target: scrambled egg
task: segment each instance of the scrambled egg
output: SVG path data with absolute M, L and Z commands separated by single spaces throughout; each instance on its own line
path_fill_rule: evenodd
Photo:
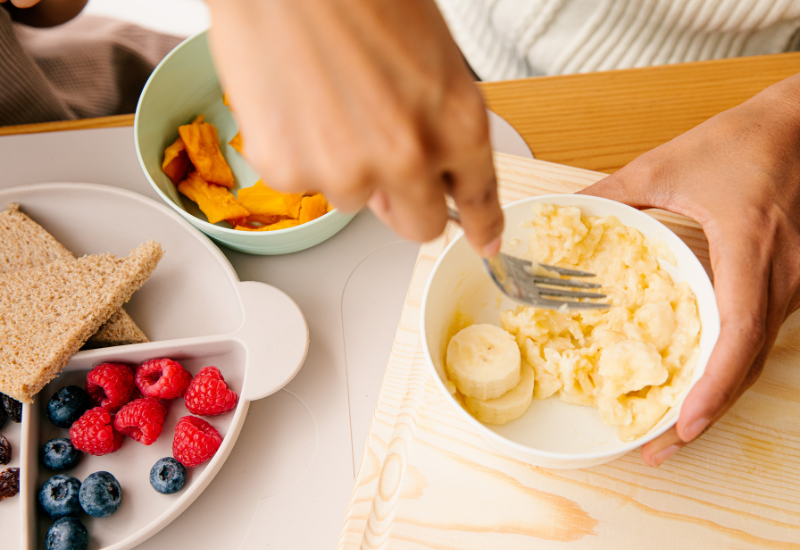
M 543 263 L 593 272 L 612 306 L 609 310 L 555 311 L 519 306 L 500 315 L 503 328 L 515 336 L 523 358 L 535 370 L 534 399 L 544 399 L 557 393 L 561 400 L 574 404 L 597 407 L 605 424 L 618 427 L 618 437 L 625 441 L 634 439 L 649 431 L 678 399 L 690 381 L 699 353 L 700 321 L 695 297 L 687 282 L 675 284 L 669 274 L 658 266 L 658 258 L 675 263 L 671 252 L 662 244 L 648 240 L 638 230 L 624 226 L 616 217 L 582 217 L 579 208 L 536 204 L 529 247 L 531 256 Z

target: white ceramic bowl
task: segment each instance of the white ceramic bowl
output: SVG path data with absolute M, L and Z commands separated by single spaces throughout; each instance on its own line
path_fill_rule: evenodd
M 461 233 L 446 249 L 435 265 L 426 287 L 423 299 L 421 323 L 424 353 L 435 380 L 447 400 L 465 420 L 471 424 L 485 440 L 507 455 L 536 466 L 566 469 L 585 468 L 611 461 L 655 438 L 677 422 L 681 405 L 673 407 L 649 432 L 633 441 L 623 442 L 616 437 L 616 429 L 603 424 L 596 409 L 564 403 L 554 396 L 544 400 L 535 400 L 523 417 L 501 426 L 485 425 L 472 417 L 446 389 L 443 363 L 447 344 L 446 335 L 456 312 L 467 315 L 476 323 L 500 324 L 499 314 L 506 309 L 513 309 L 516 304 L 506 297 L 498 304 L 499 291 L 482 268 L 482 264 Z M 504 243 L 519 239 L 516 255 L 526 252 L 530 228 L 521 228 L 522 222 L 533 219 L 532 204 L 543 203 L 579 207 L 585 215 L 602 216 L 614 215 L 624 224 L 637 229 L 646 236 L 657 236 L 663 239 L 677 258 L 677 266 L 661 263 L 676 281 L 688 281 L 696 296 L 702 325 L 700 343 L 701 353 L 692 378 L 692 386 L 701 377 L 719 334 L 720 321 L 712 285 L 702 265 L 692 252 L 673 232 L 650 216 L 626 205 L 597 197 L 578 195 L 545 195 L 516 202 L 505 206 L 506 226 Z

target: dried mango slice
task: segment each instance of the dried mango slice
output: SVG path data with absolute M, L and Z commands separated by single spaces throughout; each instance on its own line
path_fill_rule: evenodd
M 234 220 L 227 220 L 231 225 L 238 226 L 243 226 L 251 230 L 257 230 L 263 227 L 274 224 L 286 218 L 283 218 L 279 216 L 256 214 L 252 214 L 248 217 Z
M 236 225 L 235 229 L 239 230 L 250 231 L 269 231 L 289 228 L 294 227 L 300 225 L 299 220 L 293 219 L 284 219 L 273 224 L 260 227 L 257 228 L 248 226 Z
M 279 193 L 266 187 L 252 186 L 254 187 L 244 188 L 239 190 L 238 197 L 242 205 L 254 214 L 290 217 L 290 213 L 283 196 Z
M 300 223 L 305 223 L 320 217 L 327 213 L 327 201 L 322 194 L 316 194 L 312 196 L 303 197 L 301 204 L 299 215 L 299 219 Z
M 257 214 L 279 216 L 297 219 L 300 213 L 301 204 L 303 197 L 301 194 L 289 193 L 282 193 L 274 190 L 264 184 L 260 180 L 252 187 L 240 189 L 238 193 L 238 198 L 240 203 L 253 214 Z
M 250 215 L 249 211 L 239 203 L 233 195 L 224 187 L 208 183 L 196 172 L 191 172 L 186 179 L 178 185 L 178 191 L 197 204 L 200 209 L 212 224 L 224 220 L 244 218 Z
M 162 164 L 162 170 L 171 180 L 175 185 L 179 184 L 186 176 L 191 167 L 191 163 L 183 141 L 179 136 L 170 146 L 165 149 L 164 156 L 164 160 Z
M 179 127 L 179 133 L 185 145 L 187 153 L 199 176 L 207 182 L 230 188 L 234 187 L 234 176 L 220 150 L 217 130 L 212 124 L 204 122 L 199 116 L 193 123 Z
M 240 132 L 236 132 L 238 133 L 227 143 L 234 149 L 241 154 L 244 155 L 243 148 L 243 141 Z
M 285 219 L 278 222 L 264 227 L 262 230 L 268 231 L 275 230 L 283 229 L 293 227 L 300 225 L 299 221 L 295 219 Z
M 247 219 L 247 223 L 257 223 L 263 226 L 273 224 L 281 221 L 281 217 L 275 216 L 256 214 L 251 214 Z
M 224 105 L 228 107 L 231 112 L 234 112 L 228 99 L 226 93 L 223 93 L 222 97 L 222 101 Z
M 227 221 L 231 226 L 235 226 L 242 225 L 246 225 L 247 223 L 247 217 L 239 217 L 235 218 L 231 218 L 224 220 Z

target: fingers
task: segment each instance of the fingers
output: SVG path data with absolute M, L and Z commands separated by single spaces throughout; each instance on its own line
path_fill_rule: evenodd
M 677 426 L 673 426 L 666 432 L 643 446 L 641 450 L 642 459 L 648 466 L 658 467 L 689 443 L 678 436 Z M 744 381 L 739 387 L 733 399 L 729 400 L 723 410 L 718 413 L 717 420 L 724 415 L 757 379 L 762 369 L 770 350 L 768 346 L 764 346 L 753 364 L 748 371 Z
M 699 436 L 728 411 L 738 399 L 757 380 L 769 352 L 769 346 L 762 346 L 757 350 L 755 359 L 749 359 L 751 351 L 759 346 L 759 336 L 751 333 L 749 337 L 742 337 L 744 324 L 729 323 L 725 324 L 704 375 L 690 392 L 683 405 L 678 424 L 652 441 L 644 445 L 641 451 L 643 460 L 648 466 L 657 467 Z M 733 342 L 742 342 L 738 347 Z
M 450 192 L 458 207 L 462 226 L 466 236 L 473 248 L 484 257 L 491 257 L 499 252 L 501 245 L 501 236 L 504 226 L 504 218 L 497 192 L 497 180 L 491 160 L 491 151 L 489 151 L 451 176 Z
M 580 194 L 591 195 L 616 201 L 636 207 L 652 206 L 647 192 L 648 186 L 643 182 L 639 185 L 629 185 L 624 173 L 625 167 L 619 172 L 613 174 L 578 192 Z
M 388 198 L 382 189 L 376 189 L 368 202 L 368 206 L 370 209 L 376 216 L 381 221 L 386 225 L 390 226 L 389 222 L 390 220 L 388 216 L 389 206 Z
M 710 244 L 715 282 L 715 293 L 720 316 L 720 334 L 703 375 L 684 400 L 676 426 L 642 447 L 642 458 L 649 466 L 658 466 L 702 433 L 717 420 L 721 418 L 758 376 L 769 352 L 767 329 L 771 266 L 771 249 L 741 229 L 750 225 L 738 219 L 737 224 L 708 224 L 705 228 Z
M 644 445 L 641 450 L 642 459 L 648 466 L 657 467 L 684 447 L 687 444 L 678 436 L 676 428 L 674 426 L 653 440 Z
M 480 95 L 472 82 L 468 81 L 466 85 L 449 97 L 441 114 L 441 127 L 423 132 L 413 145 L 407 140 L 399 140 L 391 162 L 387 166 L 391 168 L 376 185 L 369 205 L 380 219 L 394 228 L 403 237 L 419 241 L 427 241 L 441 234 L 447 221 L 445 194 L 450 194 L 458 207 L 462 226 L 470 243 L 479 254 L 490 257 L 499 251 L 504 222 L 497 192 L 497 183 L 489 140 L 487 115 Z
M 617 172 L 580 191 L 579 194 L 591 195 L 616 201 L 638 208 L 652 207 L 670 209 L 671 187 L 671 178 L 669 172 L 653 153 L 648 153 L 638 158 Z
M 403 238 L 420 242 L 426 242 L 440 235 L 444 229 L 447 219 L 444 183 L 440 180 L 430 178 L 422 181 L 413 182 L 401 188 L 394 186 L 382 186 L 375 191 L 368 204 L 379 219 L 394 229 Z
M 359 0 L 359 11 L 351 1 L 309 2 L 241 0 L 229 8 L 227 2 L 209 1 L 215 22 L 210 35 L 211 45 L 223 83 L 236 106 L 249 159 L 266 183 L 282 191 L 320 190 L 337 207 L 350 212 L 368 203 L 378 216 L 405 238 L 425 242 L 441 234 L 447 222 L 445 196 L 449 190 L 459 205 L 467 237 L 475 248 L 497 250 L 503 225 L 488 137 L 488 124 L 483 100 L 433 2 L 379 2 Z
M 448 129 L 441 139 L 440 151 L 444 159 L 443 163 L 448 191 L 458 207 L 461 225 L 470 244 L 481 256 L 490 257 L 499 252 L 504 224 L 504 218 L 497 191 L 497 179 L 494 168 L 489 133 L 488 117 L 482 98 L 472 81 L 468 81 L 454 93 L 450 102 L 445 108 Z
M 754 378 L 748 375 L 754 367 L 756 377 L 769 349 L 765 348 L 769 289 L 771 250 L 759 240 L 743 231 L 742 227 L 757 227 L 760 223 L 747 223 L 743 220 L 737 220 L 737 224 L 730 223 L 724 226 L 706 224 L 704 228 L 709 239 L 715 282 L 715 291 L 720 317 L 721 328 L 719 337 L 702 377 L 685 398 L 677 425 L 642 448 L 642 458 L 648 465 L 657 466 L 697 437 L 730 408 Z M 681 212 L 671 201 L 670 174 L 645 155 L 627 167 L 587 188 L 582 193 L 606 198 L 638 207 L 659 207 Z
M 706 231 L 711 245 L 717 303 L 720 313 L 721 329 L 719 338 L 710 358 L 703 376 L 686 397 L 677 426 L 677 432 L 682 440 L 688 442 L 694 439 L 733 404 L 748 373 L 765 344 L 770 270 L 770 246 L 765 246 L 751 235 L 743 235 L 740 226 L 731 224 L 726 227 L 707 227 Z M 725 241 L 719 238 L 724 233 Z

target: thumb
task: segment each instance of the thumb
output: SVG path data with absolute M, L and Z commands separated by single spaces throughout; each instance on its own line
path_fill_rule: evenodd
M 655 177 L 651 170 L 644 169 L 645 164 L 638 159 L 627 166 L 580 191 L 579 194 L 591 195 L 616 201 L 637 208 L 647 208 L 651 207 L 668 209 L 669 188 L 668 177 Z

